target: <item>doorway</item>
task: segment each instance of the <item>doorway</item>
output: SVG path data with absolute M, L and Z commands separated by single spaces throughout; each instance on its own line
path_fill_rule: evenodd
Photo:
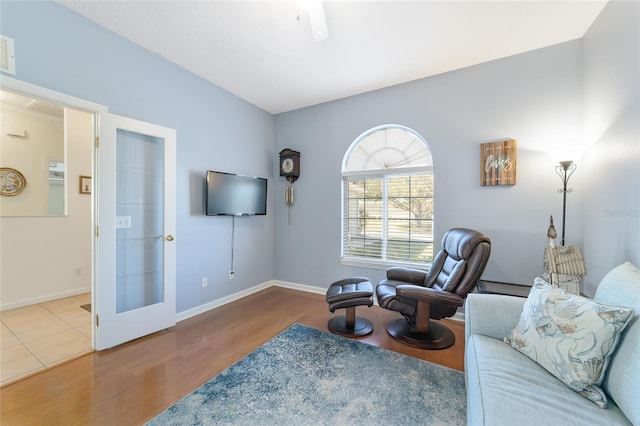
M 92 350 L 91 314 L 80 307 L 91 303 L 92 241 L 92 196 L 78 191 L 79 176 L 92 174 L 94 119 L 93 113 L 75 109 L 53 102 L 7 90 L 3 85 L 0 95 L 3 123 L 0 144 L 0 165 L 3 171 L 15 170 L 22 179 L 12 193 L 5 191 L 0 199 L 0 249 L 2 253 L 0 264 L 0 316 L 2 329 L 0 383 L 4 384 L 86 353 Z
M 91 347 L 99 351 L 171 326 L 175 324 L 175 169 L 176 130 L 108 113 L 106 107 L 10 78 L 2 78 L 2 89 L 64 107 L 65 135 L 73 132 L 72 116 L 84 114 L 90 123 L 82 139 L 90 140 L 85 146 L 89 151 L 90 167 L 84 171 L 71 170 L 71 164 L 81 164 L 73 160 L 70 149 L 65 150 L 63 173 L 68 205 L 56 208 L 57 216 L 45 218 L 60 221 L 52 227 L 48 220 L 36 219 L 40 230 L 30 242 L 18 237 L 3 239 L 3 250 L 13 244 L 27 254 L 17 258 L 11 266 L 17 277 L 36 270 L 45 275 L 24 281 L 47 285 L 60 263 L 68 274 L 69 265 L 60 262 L 40 268 L 33 266 L 33 251 L 42 247 L 42 231 L 46 226 L 58 229 L 75 222 L 68 217 L 75 209 L 71 203 L 72 195 L 87 200 L 90 205 L 87 232 L 65 230 L 63 234 L 51 239 L 58 246 L 48 248 L 48 253 L 68 254 L 70 237 L 77 235 L 90 239 L 89 249 L 80 250 L 83 255 L 89 255 L 88 267 L 71 267 L 73 276 L 80 277 L 86 272 L 90 278 Z M 52 173 L 58 178 L 61 174 L 58 159 Z M 19 129 L 11 134 L 30 135 Z M 114 300 L 124 299 L 127 303 L 114 304 Z M 39 161 L 46 166 L 50 165 L 48 161 Z M 20 200 L 27 199 L 28 190 Z

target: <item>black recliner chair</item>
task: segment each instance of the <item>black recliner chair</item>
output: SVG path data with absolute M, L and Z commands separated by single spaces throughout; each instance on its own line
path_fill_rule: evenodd
M 387 279 L 380 282 L 376 287 L 376 296 L 381 307 L 401 313 L 405 317 L 386 324 L 387 331 L 394 338 L 410 346 L 423 349 L 443 349 L 455 344 L 455 334 L 439 322 L 432 321 L 453 316 L 458 308 L 463 306 L 466 295 L 473 290 L 483 271 L 489 258 L 491 247 L 490 239 L 485 235 L 475 230 L 463 228 L 455 228 L 446 232 L 443 238 L 440 251 L 435 257 L 431 267 L 428 271 L 406 268 L 394 267 L 387 270 Z

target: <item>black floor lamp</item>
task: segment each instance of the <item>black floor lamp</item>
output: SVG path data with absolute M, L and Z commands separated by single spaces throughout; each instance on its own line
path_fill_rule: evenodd
M 571 176 L 577 167 L 577 166 L 571 159 L 566 161 L 560 161 L 559 164 L 555 168 L 556 173 L 559 175 L 563 183 L 563 188 L 557 190 L 559 193 L 563 193 L 563 207 L 562 222 L 561 245 L 564 246 L 565 244 L 565 233 L 566 211 L 566 201 L 567 193 L 574 191 L 567 188 L 567 184 Z
M 567 193 L 574 191 L 567 187 L 569 179 L 578 166 L 571 160 L 565 161 L 559 161 L 559 164 L 555 166 L 555 170 L 562 180 L 563 187 L 557 191 L 563 194 L 563 203 L 561 241 L 561 246 L 548 246 L 545 250 L 545 260 L 549 267 L 549 273 L 550 283 L 572 294 L 580 294 L 580 281 L 586 274 L 586 267 L 580 247 L 576 246 L 565 246 L 566 210 L 566 203 Z M 551 218 L 549 230 L 547 234 L 550 239 L 556 235 Z

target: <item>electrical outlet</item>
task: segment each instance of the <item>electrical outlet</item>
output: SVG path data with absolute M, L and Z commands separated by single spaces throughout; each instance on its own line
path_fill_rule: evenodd
M 208 286 L 208 278 L 206 277 L 202 277 L 201 281 L 201 285 L 203 288 Z
M 81 268 L 75 268 L 74 271 L 74 276 L 78 277 L 81 276 Z
M 230 271 L 229 273 L 229 277 L 230 281 L 232 279 L 234 279 L 235 273 L 234 271 Z

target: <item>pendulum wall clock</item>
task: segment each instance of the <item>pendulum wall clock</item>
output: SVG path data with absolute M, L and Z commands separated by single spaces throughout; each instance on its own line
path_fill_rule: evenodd
M 288 223 L 291 224 L 291 207 L 294 201 L 294 194 L 293 183 L 299 178 L 300 172 L 300 152 L 286 148 L 279 153 L 280 161 L 280 176 L 285 177 L 288 183 L 285 189 L 285 201 L 289 209 L 288 218 Z

